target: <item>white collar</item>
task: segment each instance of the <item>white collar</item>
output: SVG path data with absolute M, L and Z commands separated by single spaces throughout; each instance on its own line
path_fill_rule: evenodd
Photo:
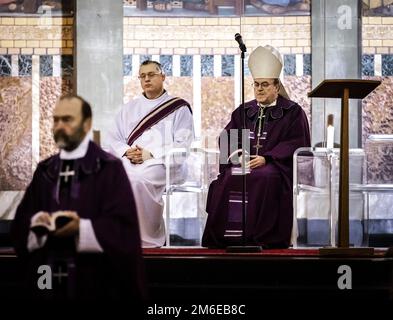
M 159 96 L 153 99 L 150 99 L 145 96 L 145 94 L 142 94 L 142 97 L 146 100 L 150 102 L 157 102 L 163 99 L 163 98 L 168 96 L 168 94 L 166 90 L 164 89 L 163 93 Z
M 272 106 L 276 105 L 277 101 L 277 99 L 275 100 L 271 103 L 267 105 L 260 104 L 258 103 L 259 106 L 263 107 L 263 108 Z
M 79 158 L 83 158 L 86 154 L 87 152 L 90 139 L 90 133 L 88 133 L 84 138 L 77 148 L 71 151 L 67 151 L 63 149 L 60 150 L 60 159 L 69 160 L 77 159 Z

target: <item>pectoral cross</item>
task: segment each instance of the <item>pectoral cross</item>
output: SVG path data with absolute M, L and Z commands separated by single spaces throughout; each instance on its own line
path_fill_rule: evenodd
M 260 137 L 258 136 L 257 140 L 257 144 L 253 147 L 256 149 L 255 154 L 258 155 L 258 152 L 261 147 L 262 149 L 262 146 L 264 145 L 260 144 Z
M 64 177 L 64 182 L 66 183 L 68 182 L 68 178 L 75 175 L 75 171 L 73 170 L 70 171 L 70 166 L 68 165 L 66 165 L 66 167 L 65 171 L 61 172 L 60 173 L 60 177 Z
M 263 143 L 262 145 L 261 140 L 266 140 L 267 132 L 263 132 L 262 135 L 258 134 L 257 137 L 257 143 L 254 147 L 256 148 L 256 155 L 258 155 L 258 153 L 259 149 L 263 147 Z
M 265 115 L 264 112 L 265 106 L 260 106 L 258 119 L 257 136 L 257 143 L 254 147 L 256 150 L 256 155 L 258 155 L 258 150 L 264 146 L 261 144 L 261 140 L 265 140 L 266 138 L 267 132 L 260 132 L 262 131 L 262 127 L 265 119 Z

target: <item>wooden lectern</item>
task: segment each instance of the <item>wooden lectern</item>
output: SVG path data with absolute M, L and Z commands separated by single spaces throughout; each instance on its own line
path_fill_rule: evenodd
M 341 98 L 341 121 L 340 144 L 340 165 L 339 188 L 339 204 L 338 227 L 338 246 L 329 248 L 320 248 L 320 254 L 325 255 L 373 255 L 375 249 L 371 248 L 350 248 L 349 245 L 349 158 L 349 99 L 363 99 L 371 92 L 380 85 L 381 81 L 353 79 L 348 79 L 344 80 L 323 80 L 315 89 L 308 93 L 308 97 L 317 98 Z

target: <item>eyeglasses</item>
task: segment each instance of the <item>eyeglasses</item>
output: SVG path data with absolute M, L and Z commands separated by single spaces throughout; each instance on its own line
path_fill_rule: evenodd
M 142 80 L 143 78 L 143 80 L 147 78 L 148 76 L 148 78 L 152 78 L 158 75 L 162 74 L 163 73 L 159 73 L 149 72 L 151 73 L 144 74 L 140 74 L 138 77 L 138 79 Z
M 265 89 L 269 87 L 271 85 L 273 85 L 273 83 L 265 82 L 260 83 L 256 81 L 255 80 L 252 84 L 252 85 L 254 88 L 258 88 L 260 87 Z

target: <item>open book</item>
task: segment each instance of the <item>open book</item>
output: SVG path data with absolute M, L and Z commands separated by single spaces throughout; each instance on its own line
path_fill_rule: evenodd
M 41 236 L 55 231 L 61 228 L 67 224 L 73 219 L 67 215 L 64 211 L 59 211 L 51 215 L 50 221 L 50 225 L 48 225 L 42 222 L 33 222 L 30 228 L 33 232 L 34 232 L 39 236 Z

